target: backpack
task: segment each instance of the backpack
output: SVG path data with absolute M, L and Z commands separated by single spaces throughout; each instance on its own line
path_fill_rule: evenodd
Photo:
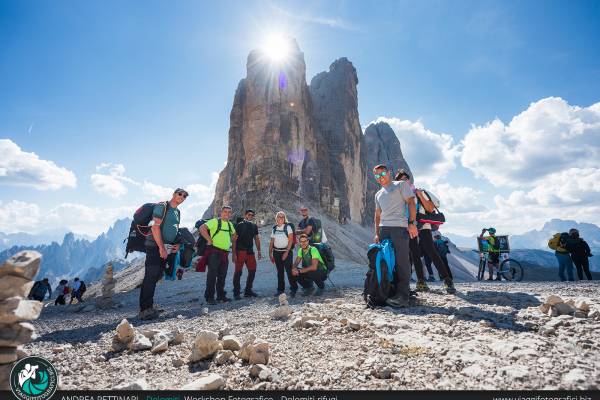
M 417 207 L 417 222 L 421 224 L 428 223 L 432 225 L 440 225 L 445 223 L 445 215 L 438 210 L 439 200 L 433 195 L 422 189 L 418 189 L 415 191 L 417 200 L 421 207 Z
M 320 219 L 312 218 L 311 219 L 313 220 L 312 241 L 314 243 L 321 243 L 323 239 L 323 233 L 322 224 Z
M 80 287 L 78 291 L 83 294 L 87 289 L 86 285 L 84 281 L 80 281 L 81 283 Z
M 135 211 L 130 228 L 128 237 L 123 241 L 127 241 L 125 253 L 126 253 L 125 258 L 127 258 L 128 254 L 135 251 L 146 252 L 145 241 L 147 236 L 151 235 L 151 229 L 149 226 L 150 221 L 152 220 L 153 210 L 156 205 L 165 203 L 165 207 L 161 224 L 161 227 L 167 212 L 170 207 L 168 201 L 157 203 L 145 203 Z
M 323 260 L 328 274 L 335 269 L 335 259 L 331 248 L 328 244 L 324 243 L 316 243 L 312 246 L 317 248 Z
M 367 255 L 369 260 L 369 268 L 366 274 L 364 285 L 363 296 L 365 302 L 368 308 L 373 308 L 386 305 L 386 300 L 393 294 L 395 289 L 394 274 L 394 266 L 395 260 L 393 248 L 389 240 L 384 240 L 383 243 L 370 245 Z
M 548 247 L 553 250 L 560 252 L 567 252 L 566 246 L 563 241 L 563 235 L 569 235 L 565 233 L 556 233 L 548 242 Z
M 196 243 L 196 255 L 203 256 L 206 250 L 207 242 L 205 238 L 200 234 L 200 235 Z M 219 217 L 216 231 L 210 234 L 211 239 L 215 237 L 221 230 L 222 226 L 222 221 Z M 208 221 L 201 220 L 196 223 L 198 228 L 206 223 Z M 230 221 L 228 221 L 229 227 L 229 233 L 232 237 L 232 226 Z M 198 226 L 198 222 L 202 222 L 199 224 Z
M 29 295 L 30 298 L 34 296 L 39 297 L 45 297 L 45 296 L 47 289 L 43 284 L 42 281 L 36 281 L 31 289 Z
M 297 243 L 297 239 L 295 225 L 292 223 L 287 222 L 284 226 L 284 230 L 283 231 L 286 235 L 287 237 L 287 225 L 288 227 L 289 225 L 292 230 L 292 245 L 290 249 L 291 250 L 295 249 L 294 248 Z M 277 225 L 273 225 L 272 232 L 273 236 L 276 232 L 277 230 Z

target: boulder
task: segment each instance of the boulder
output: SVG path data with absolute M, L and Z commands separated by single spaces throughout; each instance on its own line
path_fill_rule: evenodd
M 43 307 L 43 303 L 32 300 L 25 300 L 20 297 L 14 296 L 0 302 L 0 321 L 5 324 L 10 324 L 28 320 L 37 319 Z
M 11 363 L 15 361 L 19 358 L 17 355 L 17 348 L 15 347 L 0 347 L 0 364 L 6 364 Z
M 253 344 L 255 340 L 255 336 L 253 335 L 249 335 L 244 341 L 240 349 L 239 357 L 243 360 L 245 361 L 249 361 L 250 356 L 252 349 Z
M 157 353 L 163 352 L 167 350 L 169 346 L 168 343 L 168 341 L 162 341 L 153 345 L 152 349 L 151 347 L 151 352 L 156 354 Z
M 267 365 L 269 361 L 269 344 L 266 342 L 259 342 L 254 344 L 253 344 L 251 353 L 250 354 L 248 362 L 251 364 L 262 364 Z
M 215 355 L 214 360 L 217 365 L 222 365 L 235 360 L 235 357 L 233 352 L 229 350 L 221 350 Z
M 133 339 L 128 343 L 128 348 L 133 351 L 140 351 L 145 350 L 152 349 L 152 342 L 146 337 L 142 334 L 138 332 L 135 332 Z
M 218 339 L 218 334 L 214 332 L 208 331 L 199 332 L 194 341 L 191 355 L 190 356 L 190 362 L 195 362 L 213 357 L 215 353 L 222 349 L 222 346 Z
M 293 311 L 291 307 L 287 305 L 283 305 L 279 307 L 278 307 L 271 313 L 271 317 L 275 319 L 285 320 L 286 319 L 291 315 Z
M 28 295 L 35 282 L 27 278 L 19 276 L 6 275 L 0 278 L 0 301 L 13 297 L 17 297 L 26 298 Z
M 217 374 L 212 373 L 208 375 L 194 381 L 181 387 L 180 390 L 217 390 L 222 389 L 225 385 L 225 380 L 221 376 Z
M 566 303 L 557 303 L 552 306 L 556 311 L 559 315 L 571 315 L 575 312 L 575 308 L 574 308 L 570 305 Z
M 241 349 L 241 345 L 240 341 L 236 336 L 232 335 L 227 335 L 223 337 L 222 342 L 222 346 L 224 350 L 238 351 Z
M 581 311 L 585 312 L 589 312 L 590 309 L 589 300 L 584 298 L 579 298 L 575 300 L 574 306 L 575 308 Z
M 134 327 L 126 320 L 128 319 L 123 319 L 119 324 L 116 329 L 116 338 L 123 343 L 129 343 L 133 340 L 135 336 L 135 332 Z
M 35 338 L 35 330 L 34 326 L 26 322 L 10 324 L 0 324 L 0 347 L 15 347 L 29 342 Z
M 28 279 L 29 280 L 33 280 L 39 271 L 41 260 L 41 254 L 35 251 L 22 251 L 8 258 L 0 268 L 0 279 L 2 279 L 8 275 L 16 276 Z
M 270 371 L 267 366 L 266 366 L 262 364 L 255 364 L 253 365 L 252 365 L 249 371 L 249 373 L 250 377 L 254 378 L 258 378 L 261 373 L 261 372 L 266 371 L 270 373 Z
M 564 302 L 562 298 L 558 296 L 554 295 L 550 295 L 546 300 L 546 302 L 545 303 L 551 306 L 557 304 L 562 303 Z

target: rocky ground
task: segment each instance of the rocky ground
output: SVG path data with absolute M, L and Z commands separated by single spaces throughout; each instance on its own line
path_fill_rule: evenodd
M 365 269 L 359 264 L 340 263 L 332 277 L 336 284 L 322 297 L 298 297 L 290 301 L 292 315 L 286 320 L 274 320 L 270 314 L 278 307 L 278 300 L 272 296 L 275 287 L 274 268 L 268 263 L 260 262 L 256 286 L 262 297 L 209 307 L 203 304 L 204 273 L 187 273 L 182 281 L 160 282 L 155 300 L 166 310 L 160 319 L 148 322 L 136 319 L 138 288 L 115 296 L 122 305 L 119 309 L 75 312 L 79 306 L 61 307 L 47 306 L 35 323 L 40 338 L 26 346 L 29 353 L 46 357 L 56 365 L 63 389 L 100 389 L 124 387 L 134 382 L 149 389 L 179 389 L 209 374 L 214 384 L 227 389 L 586 389 L 600 387 L 600 318 L 600 286 L 595 282 L 559 283 L 493 283 L 481 282 L 459 283 L 457 295 L 444 294 L 439 283 L 432 284 L 432 292 L 418 295 L 419 304 L 403 311 L 386 308 L 374 310 L 365 309 L 360 288 Z M 252 366 L 241 360 L 239 351 L 218 352 L 220 359 L 190 362 L 194 340 L 200 331 L 212 331 L 219 337 L 230 333 L 242 342 L 250 335 L 269 344 L 269 360 L 266 366 Z M 116 326 L 125 318 L 139 331 L 150 337 L 178 330 L 180 342 L 162 343 L 161 352 L 123 350 L 112 352 Z M 564 300 L 586 297 L 590 306 L 589 312 L 551 317 L 546 302 L 550 295 L 559 295 Z M 117 291 L 135 284 L 117 275 Z

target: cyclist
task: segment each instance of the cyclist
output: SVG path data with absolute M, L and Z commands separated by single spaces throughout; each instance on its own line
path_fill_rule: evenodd
M 492 227 L 490 228 L 483 228 L 479 238 L 483 240 L 486 240 L 489 245 L 488 248 L 488 259 L 489 275 L 488 280 L 493 280 L 493 271 L 495 266 L 497 273 L 496 280 L 500 281 L 501 277 L 499 269 L 499 261 L 500 256 L 499 247 L 499 242 L 496 236 L 495 237 L 496 229 Z M 486 231 L 490 234 L 487 236 L 483 236 Z

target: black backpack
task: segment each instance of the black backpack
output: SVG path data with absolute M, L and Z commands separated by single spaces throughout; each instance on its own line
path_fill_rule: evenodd
M 287 222 L 284 226 L 284 230 L 283 231 L 286 235 L 287 237 L 287 225 L 288 227 L 289 225 L 292 230 L 292 246 L 290 247 L 290 251 L 294 249 L 297 242 L 296 232 L 295 225 L 292 223 Z M 272 233 L 275 234 L 278 225 L 274 225 L 272 229 Z
M 168 201 L 158 203 L 146 203 L 140 207 L 135 211 L 128 236 L 123 242 L 127 241 L 125 253 L 126 252 L 125 258 L 127 258 L 128 254 L 135 251 L 146 252 L 145 241 L 147 236 L 151 235 L 151 229 L 148 225 L 152 219 L 153 211 L 154 207 L 158 204 L 165 204 L 165 208 L 161 224 L 161 227 L 167 212 L 170 207 Z
M 312 218 L 313 222 L 313 229 L 311 233 L 312 241 L 315 243 L 319 243 L 321 242 L 323 233 L 322 228 L 322 224 L 320 219 Z
M 79 290 L 80 293 L 84 293 L 87 289 L 86 285 L 84 281 L 80 281 L 81 283 Z
M 206 250 L 207 246 L 207 242 L 205 238 L 200 234 L 198 239 L 196 243 L 196 254 L 199 256 L 203 256 Z M 222 221 L 219 217 L 216 231 L 213 234 L 209 231 L 211 239 L 215 237 L 221 230 L 222 226 Z M 208 221 L 204 220 L 201 220 L 196 223 L 196 226 L 198 229 Z M 229 227 L 229 231 L 230 237 L 232 234 L 232 226 L 230 221 L 228 221 Z
M 313 247 L 317 248 L 324 262 L 328 274 L 335 269 L 335 259 L 331 248 L 328 244 L 324 243 L 314 243 Z
M 378 281 L 376 269 L 376 261 L 379 250 L 378 248 L 371 248 L 368 252 L 369 268 L 366 274 L 364 285 L 363 298 L 368 308 L 373 308 L 387 305 L 386 304 L 386 300 L 394 293 L 395 286 L 393 277 L 388 276 L 388 270 L 386 260 L 380 260 L 381 283 Z

